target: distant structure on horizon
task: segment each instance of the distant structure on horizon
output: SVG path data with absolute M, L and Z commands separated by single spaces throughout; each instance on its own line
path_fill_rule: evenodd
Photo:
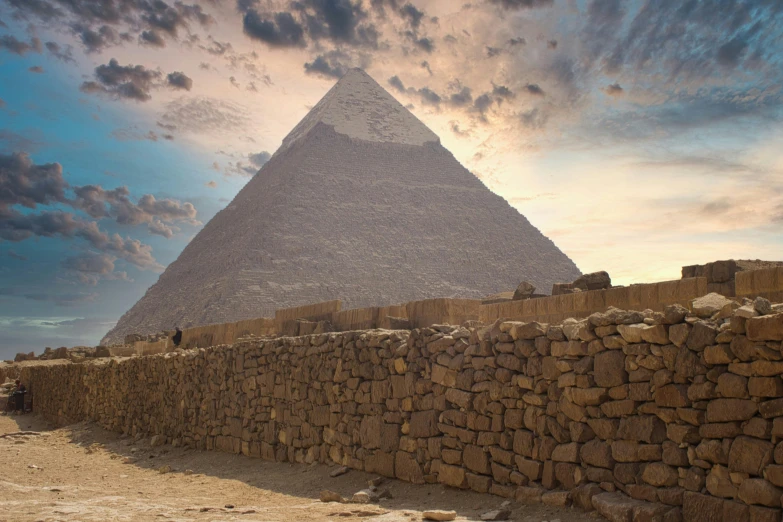
M 239 194 L 204 227 L 147 292 L 103 339 L 102 344 L 121 343 L 126 333 L 148 334 L 170 329 L 274 315 L 276 309 L 341 298 L 344 309 L 394 304 L 435 297 L 479 298 L 516 287 L 524 279 L 540 289 L 550 289 L 554 283 L 571 281 L 581 275 L 575 264 L 523 216 L 466 169 L 441 145 L 438 137 L 361 69 L 350 70 L 288 135 L 276 153 Z

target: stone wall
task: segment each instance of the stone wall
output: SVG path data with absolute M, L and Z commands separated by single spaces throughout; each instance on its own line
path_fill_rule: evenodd
M 725 296 L 741 296 L 741 289 L 736 289 L 736 278 L 744 272 L 754 271 L 778 267 L 783 268 L 783 262 L 755 260 L 722 260 L 700 265 L 686 266 L 682 268 L 682 278 L 705 277 L 707 281 L 707 293 L 717 292 Z
M 342 310 L 340 300 L 278 310 L 273 318 L 258 318 L 229 323 L 213 324 L 184 329 L 181 346 L 186 348 L 207 347 L 222 344 L 231 344 L 240 338 L 252 335 L 259 337 L 279 335 L 297 335 L 296 321 L 303 318 L 311 321 L 328 320 L 337 332 L 392 327 L 389 317 L 407 319 L 412 327 L 420 327 L 432 324 L 460 324 L 469 319 L 489 323 L 501 318 L 523 321 L 558 322 L 570 317 L 584 318 L 595 312 L 603 312 L 610 308 L 663 310 L 666 306 L 677 303 L 685 305 L 692 299 L 706 295 L 720 283 L 710 283 L 728 274 L 732 277 L 730 295 L 734 295 L 736 277 L 736 296 L 753 298 L 761 296 L 774 301 L 783 301 L 783 266 L 752 270 L 755 265 L 740 261 L 723 261 L 700 266 L 684 267 L 683 274 L 699 273 L 707 275 L 678 280 L 544 297 L 534 299 L 483 304 L 479 300 L 441 298 L 416 301 L 398 305 Z M 112 346 L 112 355 L 164 353 L 174 347 L 171 343 L 137 341 L 131 346 Z M 775 265 L 771 261 L 764 265 Z
M 438 325 L 406 331 L 375 330 L 240 341 L 231 345 L 120 360 L 106 359 L 89 363 L 23 367 L 21 375 L 33 391 L 35 409 L 58 424 L 91 419 L 110 429 L 137 437 L 154 436 L 156 441 L 283 461 L 335 463 L 416 483 L 436 482 L 530 502 L 568 503 L 597 508 L 604 514 L 620 513 L 618 520 L 711 520 L 780 521 L 783 489 L 783 316 L 761 303 L 758 308 L 711 302 L 698 306 L 702 319 L 675 305 L 660 312 L 627 312 L 615 309 L 555 325 L 506 321 L 479 328 Z
M 484 305 L 480 306 L 479 320 L 486 323 L 502 318 L 526 321 L 560 322 L 570 317 L 584 318 L 593 313 L 606 311 L 610 307 L 629 309 L 661 311 L 668 305 L 677 304 L 685 305 L 693 299 L 707 294 L 707 280 L 704 276 L 684 279 L 646 284 L 636 284 L 625 287 L 586 291 L 540 298 Z
M 736 292 L 738 297 L 752 297 L 761 296 L 766 298 L 775 302 L 783 302 L 783 266 L 782 266 L 750 271 L 740 272 L 736 274 Z

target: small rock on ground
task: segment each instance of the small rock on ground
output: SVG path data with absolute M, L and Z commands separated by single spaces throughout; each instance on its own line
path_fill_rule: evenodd
M 423 520 L 442 521 L 448 521 L 455 520 L 456 516 L 456 511 L 433 510 L 423 511 Z
M 329 490 L 322 490 L 320 493 L 320 502 L 336 502 L 343 503 L 347 501 L 339 494 L 333 491 Z
M 328 475 L 333 478 L 338 477 L 347 473 L 348 473 L 349 469 L 349 468 L 345 466 L 341 466 L 334 470 Z

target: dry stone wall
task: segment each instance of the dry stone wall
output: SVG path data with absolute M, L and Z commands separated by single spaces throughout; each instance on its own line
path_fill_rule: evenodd
M 703 319 L 676 305 L 659 312 L 609 311 L 555 325 L 498 320 L 491 326 L 476 328 L 440 325 L 406 331 L 373 330 L 241 341 L 231 345 L 119 360 L 22 368 L 22 375 L 33 391 L 35 409 L 58 423 L 94 419 L 106 428 L 138 437 L 153 436 L 152 441 L 243 454 L 277 461 L 335 463 L 416 483 L 435 482 L 530 502 L 570 503 L 593 509 L 616 521 L 780 521 L 783 486 L 783 313 L 762 303 L 758 307 L 712 302 L 698 306 Z
M 478 300 L 439 298 L 411 302 L 399 305 L 343 310 L 341 301 L 331 301 L 275 311 L 275 318 L 259 318 L 230 323 L 213 324 L 184 329 L 181 346 L 186 348 L 205 347 L 221 344 L 231 344 L 240 338 L 248 336 L 296 335 L 296 323 L 300 318 L 311 321 L 328 320 L 336 331 L 362 330 L 376 328 L 392 329 L 395 324 L 394 319 L 407 319 L 410 326 L 420 327 L 438 323 L 458 324 L 475 319 L 488 324 L 502 317 L 520 321 L 559 322 L 571 317 L 584 318 L 595 312 L 603 312 L 610 308 L 663 310 L 666 306 L 677 303 L 686 305 L 693 299 L 706 295 L 714 285 L 708 282 L 722 272 L 736 278 L 736 295 L 742 298 L 764 297 L 775 302 L 783 301 L 783 266 L 776 266 L 771 262 L 764 262 L 767 268 L 752 270 L 751 262 L 722 261 L 709 264 L 708 277 L 692 277 L 679 280 L 635 285 L 524 300 L 483 304 Z M 161 353 L 174 348 L 171 343 L 138 341 L 130 345 L 115 345 L 109 348 L 113 355 L 120 355 Z M 742 271 L 720 270 L 716 267 L 736 267 L 737 263 L 744 263 Z M 683 274 L 690 274 L 693 267 L 684 267 Z M 734 294 L 734 278 L 730 294 Z

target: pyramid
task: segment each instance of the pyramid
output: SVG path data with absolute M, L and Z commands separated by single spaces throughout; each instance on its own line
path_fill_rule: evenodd
M 478 298 L 514 288 L 524 279 L 545 291 L 556 282 L 571 281 L 581 274 L 575 264 L 501 197 L 491 192 L 441 145 L 438 137 L 362 70 L 348 71 L 283 141 L 281 147 L 225 208 L 208 222 L 158 280 L 103 339 L 103 343 L 121 342 L 127 333 L 148 334 L 168 329 L 273 316 L 276 309 L 341 298 L 344 309 L 394 304 L 435 297 Z

